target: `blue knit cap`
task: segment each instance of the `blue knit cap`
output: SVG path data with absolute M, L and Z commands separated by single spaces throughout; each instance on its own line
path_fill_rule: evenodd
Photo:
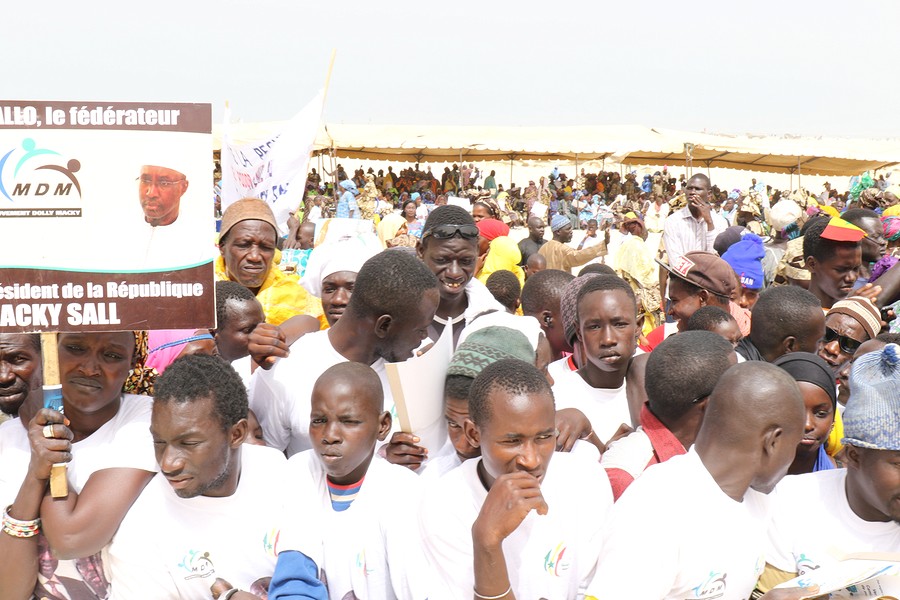
M 555 232 L 562 229 L 567 225 L 571 225 L 571 221 L 567 218 L 561 215 L 555 214 L 551 221 L 551 231 Z
M 740 277 L 742 287 L 754 290 L 762 289 L 764 281 L 764 275 L 761 261 L 765 254 L 763 243 L 760 237 L 751 233 L 745 233 L 740 240 L 729 247 L 722 257 Z
M 888 344 L 880 351 L 865 354 L 856 360 L 850 378 L 851 394 L 843 415 L 844 436 L 841 443 L 864 448 L 883 450 L 900 450 L 900 345 Z

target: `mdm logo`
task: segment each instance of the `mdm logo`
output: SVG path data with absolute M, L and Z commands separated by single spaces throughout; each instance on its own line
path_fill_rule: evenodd
M 12 148 L 0 156 L 0 195 L 13 202 L 18 198 L 47 196 L 69 196 L 73 190 L 81 197 L 81 190 L 79 180 L 75 174 L 80 170 L 81 164 L 77 159 L 72 158 L 63 166 L 59 164 L 63 159 L 60 153 L 51 149 L 39 148 L 37 142 L 32 138 L 23 138 L 20 146 Z M 59 182 L 59 177 L 48 177 L 51 172 L 58 172 L 66 178 L 67 182 Z

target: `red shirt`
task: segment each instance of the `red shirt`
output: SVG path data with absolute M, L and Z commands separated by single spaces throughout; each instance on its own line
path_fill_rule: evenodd
M 641 428 L 623 439 L 613 443 L 601 460 L 609 478 L 613 493 L 614 500 L 618 500 L 627 487 L 649 466 L 663 462 L 675 456 L 686 454 L 686 450 L 678 439 L 653 414 L 645 403 L 641 410 Z M 637 456 L 631 454 L 639 449 L 646 447 L 633 444 L 621 444 L 617 450 L 616 445 L 626 441 L 630 437 L 641 433 L 645 435 L 650 444 L 650 451 Z

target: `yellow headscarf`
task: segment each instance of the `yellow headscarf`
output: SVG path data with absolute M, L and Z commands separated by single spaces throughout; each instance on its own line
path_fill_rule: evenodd
M 402 215 L 398 213 L 391 213 L 383 217 L 377 227 L 377 233 L 383 248 L 387 248 L 387 242 L 397 236 L 397 233 L 403 225 L 407 223 L 406 218 Z
M 501 270 L 507 270 L 513 272 L 519 280 L 520 285 L 524 285 L 525 280 L 525 276 L 524 272 L 518 263 L 521 261 L 521 253 L 516 242 L 507 236 L 501 236 L 493 239 L 490 243 L 489 251 L 481 271 L 477 278 L 481 283 L 486 283 L 487 279 L 493 272 Z

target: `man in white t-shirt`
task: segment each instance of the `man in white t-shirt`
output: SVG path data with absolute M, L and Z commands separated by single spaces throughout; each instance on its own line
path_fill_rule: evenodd
M 341 318 L 328 330 L 306 334 L 291 346 L 289 354 L 286 346 L 273 349 L 274 355 L 282 357 L 270 371 L 259 371 L 254 375 L 251 387 L 251 408 L 259 419 L 267 445 L 286 451 L 289 456 L 311 448 L 308 431 L 311 393 L 314 382 L 329 366 L 346 361 L 358 362 L 370 366 L 380 377 L 385 394 L 387 410 L 393 411 L 393 402 L 384 367 L 385 361 L 395 362 L 408 360 L 426 336 L 439 302 L 438 281 L 423 262 L 401 249 L 385 251 L 369 259 L 358 272 L 352 296 Z
M 560 371 L 554 374 L 553 390 L 558 410 L 574 408 L 586 415 L 599 442 L 607 444 L 623 424 L 628 427 L 631 421 L 626 393 L 625 379 L 629 364 L 635 351 L 640 329 L 637 324 L 637 311 L 634 293 L 629 284 L 615 275 L 597 275 L 586 280 L 579 278 L 567 285 L 580 285 L 575 301 L 576 318 L 575 333 L 582 353 L 581 366 L 577 371 Z M 564 293 L 564 302 L 568 295 Z
M 228 597 L 234 600 L 256 598 L 267 589 L 275 567 L 275 541 L 282 509 L 287 499 L 283 489 L 286 460 L 277 450 L 242 444 L 248 433 L 246 391 L 237 373 L 219 358 L 202 355 L 189 355 L 173 363 L 157 383 L 150 428 L 160 472 L 153 478 L 128 512 L 106 553 L 105 561 L 111 582 L 111 598 L 119 599 Z M 310 580 L 311 587 L 324 591 L 314 578 Z
M 864 355 L 855 362 L 851 377 L 851 394 L 843 417 L 846 469 L 836 469 L 786 477 L 776 488 L 769 532 L 770 543 L 766 558 L 768 565 L 759 588 L 766 589 L 780 582 L 817 569 L 834 566 L 844 554 L 863 552 L 900 552 L 900 509 L 896 500 L 900 491 L 900 477 L 897 466 L 900 458 L 900 346 L 889 344 L 879 351 Z
M 722 374 L 737 362 L 730 343 L 720 336 L 709 331 L 688 331 L 664 340 L 649 356 L 646 366 L 645 385 L 648 400 L 640 409 L 640 427 L 629 435 L 612 443 L 602 456 L 601 463 L 608 475 L 616 500 L 649 467 L 686 453 L 693 443 L 699 430 L 709 396 Z
M 596 574 L 587 589 L 586 598 L 602 600 L 635 599 L 694 600 L 717 598 L 721 600 L 745 600 L 753 590 L 764 564 L 765 536 L 765 497 L 788 470 L 803 432 L 805 411 L 801 393 L 792 377 L 767 363 L 749 362 L 732 366 L 720 379 L 708 401 L 705 416 L 693 447 L 685 454 L 649 468 L 626 491 L 611 511 Z
M 481 449 L 481 458 L 469 460 L 440 478 L 427 492 L 421 507 L 420 524 L 425 554 L 434 572 L 432 598 L 455 600 L 472 597 L 504 598 L 511 593 L 522 599 L 578 597 L 593 571 L 599 550 L 601 530 L 613 497 L 604 473 L 597 463 L 566 453 L 556 453 L 555 411 L 552 392 L 543 375 L 533 365 L 514 359 L 504 359 L 487 366 L 473 382 L 469 397 L 469 419 L 465 423 L 465 434 L 472 445 Z

